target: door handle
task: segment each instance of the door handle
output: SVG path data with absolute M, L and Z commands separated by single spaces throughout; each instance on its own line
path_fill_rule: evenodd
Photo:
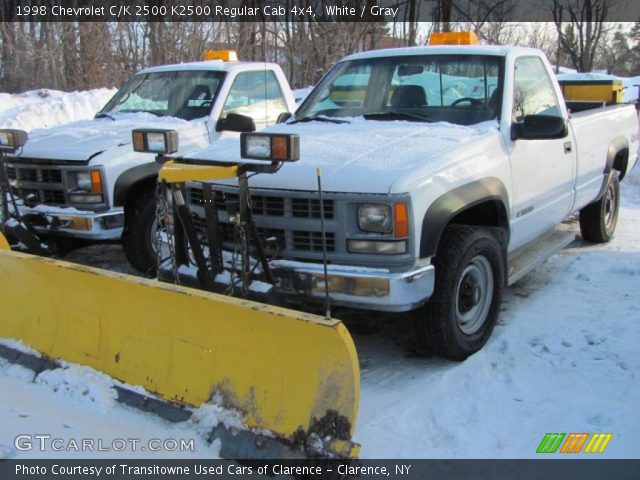
M 565 154 L 571 153 L 572 149 L 572 145 L 571 142 L 565 142 L 563 145 Z

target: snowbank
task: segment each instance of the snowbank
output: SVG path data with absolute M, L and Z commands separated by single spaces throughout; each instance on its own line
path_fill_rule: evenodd
M 0 128 L 16 128 L 29 131 L 36 128 L 45 128 L 80 120 L 90 119 L 100 110 L 115 93 L 116 89 L 99 89 L 77 92 L 64 92 L 44 89 L 29 91 L 18 94 L 12 94 L 0 93 Z

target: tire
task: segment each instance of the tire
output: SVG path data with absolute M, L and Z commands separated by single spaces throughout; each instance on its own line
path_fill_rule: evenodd
M 620 186 L 617 172 L 614 172 L 609 179 L 603 196 L 598 200 L 584 207 L 580 212 L 579 218 L 581 234 L 585 240 L 595 243 L 605 243 L 610 241 L 613 237 L 617 223 L 619 213 L 620 197 Z
M 123 238 L 123 248 L 126 258 L 133 267 L 145 276 L 155 276 L 157 263 L 155 247 L 151 240 L 155 237 L 156 223 L 156 204 L 154 196 L 148 194 L 134 199 L 127 210 L 126 215 L 126 226 Z
M 504 270 L 505 255 L 495 228 L 461 225 L 451 225 L 444 230 L 434 262 L 435 270 L 435 286 L 433 295 L 427 304 L 417 311 L 417 334 L 420 350 L 455 360 L 461 361 L 482 348 L 492 333 L 500 308 L 504 286 Z

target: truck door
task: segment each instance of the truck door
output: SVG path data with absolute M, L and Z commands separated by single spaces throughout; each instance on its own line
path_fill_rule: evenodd
M 569 214 L 574 189 L 575 165 L 575 150 L 571 136 L 569 132 L 564 138 L 527 139 L 511 137 L 509 145 L 512 174 L 512 189 L 511 216 L 512 222 L 511 249 L 519 247 L 560 223 Z M 566 113 L 559 101 L 557 91 L 542 60 L 535 56 L 517 58 L 514 63 L 513 92 L 511 119 L 512 128 L 521 125 L 525 116 L 552 116 L 566 119 Z
M 223 107 L 221 116 L 225 117 L 230 112 L 241 114 L 253 118 L 257 129 L 260 130 L 271 124 L 275 124 L 280 113 L 289 111 L 275 73 L 271 70 L 261 70 L 237 73 Z

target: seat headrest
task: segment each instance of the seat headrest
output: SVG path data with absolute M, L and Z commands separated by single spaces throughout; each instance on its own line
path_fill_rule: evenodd
M 402 85 L 394 88 L 390 101 L 391 106 L 398 107 L 419 107 L 427 105 L 426 93 L 423 87 L 418 85 Z

